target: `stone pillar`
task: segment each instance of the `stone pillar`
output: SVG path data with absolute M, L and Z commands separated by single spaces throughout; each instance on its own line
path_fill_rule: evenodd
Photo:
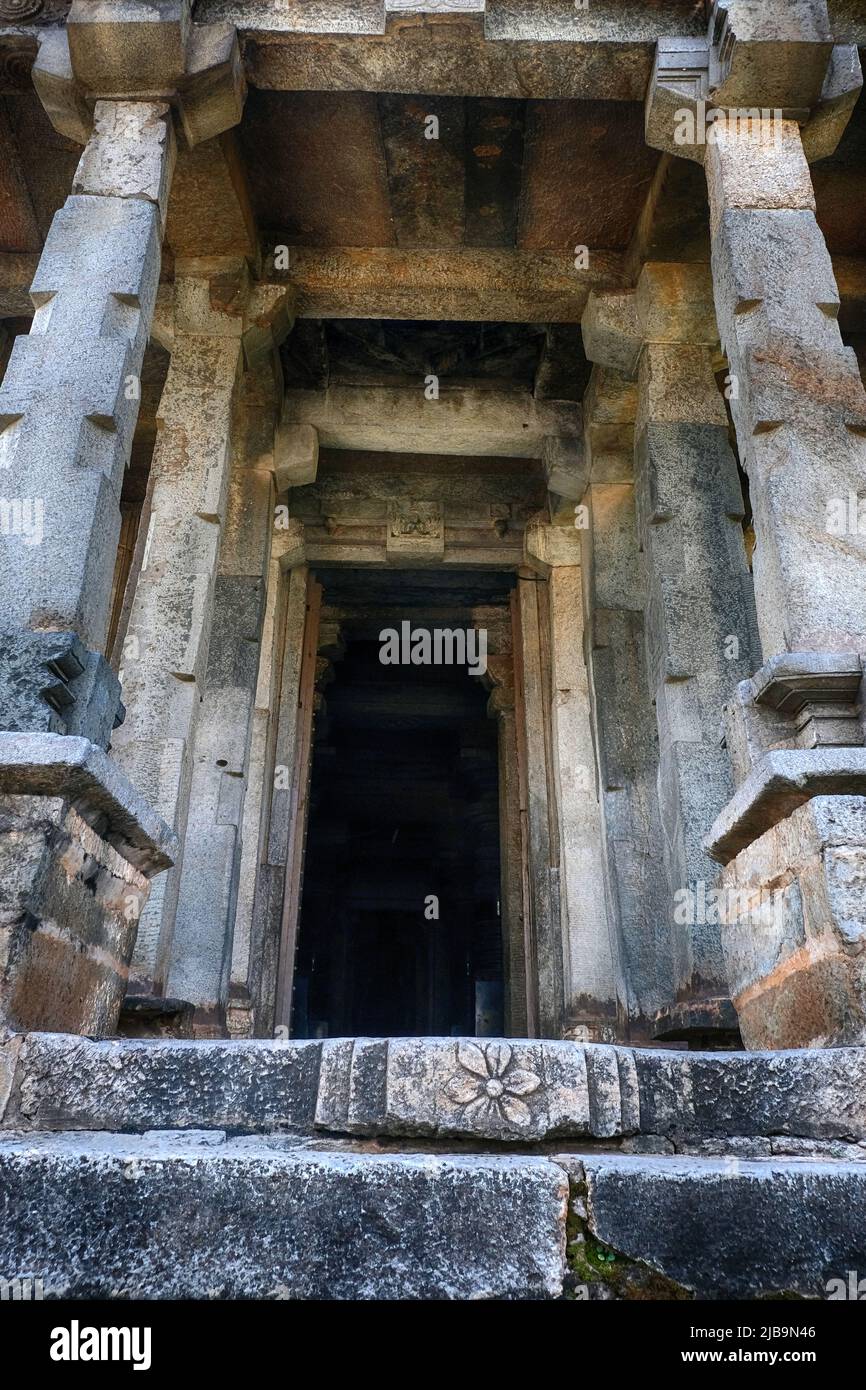
M 274 422 L 248 373 L 238 404 L 229 491 L 213 601 L 213 625 L 200 713 L 195 732 L 189 815 L 166 993 L 192 1002 L 196 1008 L 195 1028 L 198 1036 L 224 1034 L 240 870 L 242 825 L 251 776 L 263 776 L 251 744 L 265 594 L 265 581 L 273 532 L 272 475 L 254 444 Z M 264 790 L 257 784 L 252 795 L 257 802 Z
M 723 714 L 736 791 L 709 833 L 708 847 L 725 864 L 723 945 L 744 1041 L 750 1048 L 863 1043 L 866 1039 L 866 755 L 862 707 L 862 663 L 866 642 L 866 538 L 858 524 L 858 497 L 866 470 L 866 400 L 854 353 L 842 345 L 838 323 L 839 295 L 818 221 L 807 161 L 832 154 L 862 84 L 857 51 L 834 43 L 824 0 L 812 0 L 780 10 L 767 0 L 716 5 L 705 51 L 688 95 L 680 74 L 672 79 L 659 52 L 647 103 L 648 139 L 663 146 L 674 101 L 691 110 L 696 96 L 714 106 L 710 133 L 699 121 L 682 153 L 705 164 L 710 198 L 713 284 L 720 335 L 731 371 L 731 405 L 742 463 L 748 474 L 756 534 L 754 573 L 763 665 L 739 684 Z
M 16 339 L 0 393 L 0 459 L 5 503 L 14 521 L 0 546 L 2 656 L 0 660 L 0 729 L 78 734 L 106 747 L 118 712 L 119 687 L 102 654 L 107 629 L 112 578 L 120 524 L 119 497 L 138 412 L 140 370 L 149 334 L 159 277 L 161 236 L 173 159 L 172 127 L 167 107 L 152 102 L 97 102 L 94 129 L 79 163 L 71 195 L 54 217 L 31 289 L 35 310 L 31 332 Z
M 142 564 L 130 613 L 121 666 L 126 719 L 112 741 L 117 760 L 184 841 L 187 829 L 195 734 L 202 714 L 221 534 L 225 521 L 230 472 L 233 405 L 241 361 L 242 316 L 212 310 L 209 277 L 181 275 L 174 284 L 174 338 L 170 367 L 158 411 L 158 434 L 150 470 L 147 525 L 142 538 Z M 183 860 L 161 880 L 142 918 L 132 964 L 131 993 L 164 994 Z
M 646 670 L 644 627 L 647 588 L 638 541 L 635 499 L 634 430 L 638 387 L 617 373 L 594 366 L 584 401 L 586 465 L 588 485 L 573 515 L 580 535 L 588 670 L 599 774 L 608 915 L 618 938 L 622 975 L 618 990 L 625 1018 L 619 1035 L 643 1042 L 653 1037 L 659 1016 L 667 1017 L 673 997 L 673 958 L 658 795 L 658 737 Z
M 172 126 L 166 106 L 150 102 L 97 101 L 90 137 L 75 174 L 72 193 L 53 220 L 31 290 L 35 311 L 31 333 L 17 337 L 0 392 L 0 433 L 5 507 L 12 521 L 0 540 L 0 860 L 0 1025 L 106 1033 L 115 1028 L 139 915 L 148 895 L 150 877 L 170 865 L 177 848 L 169 831 L 103 753 L 120 713 L 118 684 L 102 655 L 120 522 L 119 497 L 138 412 L 139 377 L 157 291 L 162 231 L 173 160 Z
M 619 953 L 606 894 L 602 823 L 584 644 L 580 532 L 571 525 L 530 524 L 525 535 L 525 561 L 547 579 L 549 606 L 551 765 L 557 812 L 560 901 L 563 944 L 565 1035 L 585 1041 L 602 1042 L 616 1040 L 619 1006 L 617 983 L 620 975 Z
M 673 1037 L 736 1029 L 736 1021 L 728 999 L 718 914 L 705 908 L 718 871 L 703 849 L 703 839 L 733 789 L 729 760 L 721 744 L 720 709 L 735 687 L 752 669 L 755 627 L 752 595 L 741 524 L 744 510 L 736 463 L 728 441 L 727 415 L 713 372 L 713 348 L 717 335 L 709 270 L 703 265 L 650 264 L 643 267 L 636 292 L 592 296 L 584 323 L 584 338 L 589 358 L 637 376 L 639 386 L 635 454 L 638 530 L 646 565 L 647 599 L 645 625 L 648 676 L 659 729 L 659 797 L 669 889 L 668 913 L 674 952 L 674 1002 L 668 1019 L 658 1020 L 658 1035 Z
M 866 759 L 862 710 L 862 662 L 866 649 L 866 530 L 859 529 L 858 510 L 866 469 L 866 398 L 854 351 L 843 347 L 837 320 L 839 297 L 824 239 L 815 219 L 811 181 L 797 124 L 782 120 L 774 139 L 724 130 L 707 156 L 713 242 L 713 273 L 722 339 L 740 392 L 731 405 L 752 495 L 756 537 L 754 565 L 763 665 L 738 690 L 726 713 L 730 749 L 741 788 L 739 809 L 732 803 L 712 840 L 718 857 L 728 857 L 731 818 L 749 819 L 749 843 L 729 863 L 723 882 L 737 904 L 728 932 L 733 982 L 745 1036 L 754 1047 L 866 1041 L 866 974 L 861 947 L 866 931 Z M 789 816 L 793 806 L 814 796 L 816 801 Z

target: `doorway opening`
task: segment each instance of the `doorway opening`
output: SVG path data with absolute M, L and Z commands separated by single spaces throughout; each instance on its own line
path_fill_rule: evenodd
M 500 902 L 500 821 L 497 723 L 487 713 L 489 691 L 479 667 L 479 637 L 470 638 L 463 663 L 434 658 L 461 655 L 458 639 L 436 643 L 436 633 L 467 633 L 508 628 L 510 575 L 335 570 L 315 574 L 322 587 L 319 657 L 320 695 L 315 722 L 303 879 L 292 988 L 292 1033 L 294 1037 L 349 1036 L 497 1035 L 503 1032 L 503 932 Z M 388 647 L 381 634 L 398 633 L 402 645 Z

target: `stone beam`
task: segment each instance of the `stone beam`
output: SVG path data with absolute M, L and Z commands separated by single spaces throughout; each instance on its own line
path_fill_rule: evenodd
M 311 318 L 417 318 L 523 322 L 579 322 L 590 290 L 622 284 L 622 257 L 614 252 L 589 250 L 587 269 L 576 269 L 570 253 L 468 248 L 435 250 L 413 249 L 292 248 L 289 269 L 285 274 L 266 274 L 263 296 L 292 283 L 297 291 L 297 316 Z
M 196 22 L 228 21 L 240 32 L 248 76 L 254 86 L 279 90 L 333 90 L 527 98 L 568 98 L 642 100 L 651 68 L 653 46 L 660 33 L 699 32 L 691 0 L 679 0 L 649 9 L 641 0 L 595 0 L 581 13 L 565 0 L 529 4 L 491 3 L 469 6 L 372 4 L 332 3 L 306 7 L 256 4 L 255 0 L 207 0 L 196 8 Z
M 332 387 L 325 391 L 287 390 L 282 413 L 283 426 L 310 426 L 317 431 L 321 448 L 495 457 L 541 458 L 548 436 L 572 437 L 581 430 L 580 405 L 563 402 L 537 402 L 529 392 L 516 389 L 441 388 L 437 399 L 428 399 L 423 379 L 414 387 Z
M 431 251 L 382 248 L 291 248 L 291 271 L 277 275 L 266 269 L 264 279 L 252 285 L 247 310 L 249 320 L 270 318 L 291 296 L 297 318 L 374 318 L 411 319 L 421 315 L 432 319 L 507 322 L 579 323 L 591 290 L 623 285 L 622 257 L 616 252 L 590 251 L 588 270 L 577 270 L 567 253 L 463 248 Z M 246 200 L 235 200 L 211 228 L 194 228 L 193 220 L 196 192 L 224 192 L 231 156 L 216 162 L 212 147 L 181 156 L 168 217 L 168 244 L 184 256 L 222 256 L 240 253 L 252 236 Z M 0 317 L 28 315 L 33 309 L 28 290 L 38 260 L 37 256 L 0 252 Z

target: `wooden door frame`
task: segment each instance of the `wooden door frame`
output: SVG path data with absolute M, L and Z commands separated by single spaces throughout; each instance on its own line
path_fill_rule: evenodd
M 289 784 L 290 796 L 289 829 L 276 977 L 275 1028 L 291 1029 L 292 1004 L 295 960 L 299 926 L 309 805 L 309 789 L 311 776 L 316 673 L 322 594 L 322 587 L 312 574 L 308 572 L 302 654 L 298 689 L 293 760 Z

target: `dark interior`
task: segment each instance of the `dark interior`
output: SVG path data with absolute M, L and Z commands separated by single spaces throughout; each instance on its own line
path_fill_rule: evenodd
M 483 682 L 458 665 L 382 665 L 378 635 L 369 629 L 369 610 L 358 604 L 358 631 L 353 628 L 351 603 L 340 608 L 347 639 L 316 721 L 307 843 L 293 1001 L 294 1037 L 357 1035 L 495 1035 L 502 1032 L 502 949 L 499 910 L 499 849 L 497 725 L 486 713 L 488 694 Z M 447 610 L 429 605 L 436 575 L 407 575 L 402 592 L 398 576 L 380 574 L 375 580 L 378 624 L 397 627 L 408 617 L 414 629 L 438 626 L 471 627 L 474 613 L 468 603 L 473 583 L 449 583 Z M 359 593 L 340 575 L 330 587 L 325 578 L 325 602 Z M 505 602 L 509 580 L 499 576 L 477 576 Z

